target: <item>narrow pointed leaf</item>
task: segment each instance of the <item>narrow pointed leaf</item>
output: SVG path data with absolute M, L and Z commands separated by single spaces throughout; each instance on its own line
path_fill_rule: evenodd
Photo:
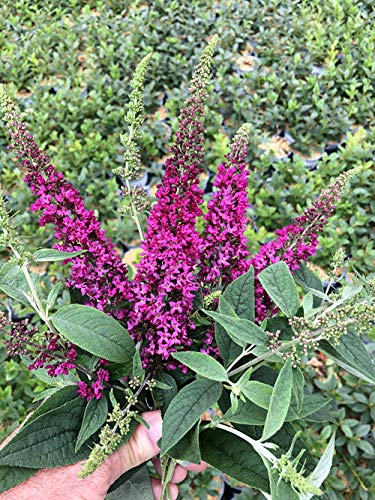
M 85 252 L 85 250 L 69 252 L 56 250 L 57 249 L 41 249 L 34 252 L 33 257 L 33 262 L 52 262 L 61 261 L 78 256 Z
M 102 397 L 100 400 L 92 399 L 87 403 L 84 414 L 82 423 L 77 439 L 75 447 L 76 453 L 86 441 L 94 434 L 95 434 L 105 422 L 108 414 L 108 404 L 106 398 Z
M 335 434 L 333 434 L 325 450 L 316 467 L 308 479 L 310 483 L 319 488 L 323 483 L 328 476 L 332 466 L 333 457 L 335 448 Z M 314 496 L 311 494 L 300 494 L 300 500 L 309 500 Z
M 278 376 L 272 393 L 270 404 L 265 423 L 262 436 L 262 440 L 265 441 L 274 435 L 282 426 L 287 415 L 291 399 L 293 378 L 291 363 L 289 361 L 285 363 Z
M 202 414 L 218 401 L 222 392 L 222 385 L 218 382 L 202 378 L 189 384 L 182 389 L 171 402 L 164 416 L 163 423 L 163 436 L 161 442 L 161 454 L 164 455 L 198 422 Z
M 217 322 L 215 325 L 215 339 L 220 353 L 226 368 L 242 353 L 242 348 L 235 342 L 232 339 L 226 332 L 224 328 Z
M 293 369 L 293 394 L 295 398 L 297 407 L 297 411 L 300 412 L 302 408 L 304 399 L 304 377 L 302 371 L 297 367 Z
M 259 345 L 264 344 L 269 340 L 266 335 L 260 327 L 248 320 L 235 318 L 212 311 L 205 311 L 206 314 L 212 318 L 223 327 L 232 340 L 240 346 L 243 347 L 249 344 Z
M 216 360 L 210 356 L 206 354 L 197 352 L 183 352 L 179 353 L 173 353 L 173 357 L 180 362 L 198 374 L 211 380 L 215 380 L 221 382 L 229 381 L 225 368 Z
M 254 270 L 252 266 L 247 272 L 235 280 L 227 286 L 222 297 L 228 302 L 239 317 L 252 321 L 254 321 Z

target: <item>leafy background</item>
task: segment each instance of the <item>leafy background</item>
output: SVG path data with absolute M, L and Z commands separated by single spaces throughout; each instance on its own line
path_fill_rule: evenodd
M 354 179 L 329 228 L 321 238 L 322 248 L 315 260 L 321 269 L 327 268 L 333 252 L 341 245 L 352 259 L 348 265 L 370 275 L 375 273 L 375 251 L 371 231 L 374 226 L 374 176 L 371 167 L 375 142 L 373 109 L 375 61 L 373 55 L 375 42 L 374 11 L 371 1 L 328 0 L 324 2 L 291 0 L 179 1 L 128 2 L 63 0 L 49 2 L 17 0 L 0 5 L 0 15 L 5 21 L 0 32 L 0 44 L 2 48 L 1 79 L 18 102 L 32 133 L 53 158 L 53 162 L 86 197 L 87 205 L 95 209 L 108 231 L 123 252 L 135 245 L 135 229 L 131 222 L 118 218 L 119 184 L 111 169 L 122 161 L 122 149 L 119 141 L 132 71 L 147 51 L 154 50 L 146 88 L 147 119 L 142 134 L 142 160 L 147 169 L 146 184 L 152 188 L 161 177 L 168 144 L 176 127 L 178 111 L 183 101 L 192 69 L 207 38 L 217 32 L 220 38 L 207 108 L 207 169 L 214 172 L 236 128 L 246 121 L 254 125 L 249 155 L 251 170 L 248 192 L 252 207 L 249 217 L 248 237 L 253 250 L 270 236 L 275 229 L 289 222 L 338 173 L 360 163 L 368 164 L 366 171 Z M 375 449 L 356 445 L 361 442 L 373 447 L 374 395 L 368 385 L 352 378 L 350 384 L 342 372 L 318 360 L 323 366 L 305 368 L 311 376 L 311 384 L 332 394 L 342 420 L 360 420 L 360 424 L 349 423 L 338 435 L 336 465 L 330 477 L 330 498 L 371 498 L 375 493 L 375 479 L 369 472 Z M 18 364 L 2 356 L 0 367 L 1 416 L 3 436 L 26 414 L 35 395 L 43 386 Z M 26 210 L 32 199 L 22 180 L 23 175 L 7 153 L 5 137 L 0 128 L 0 170 L 12 210 L 22 215 L 20 229 L 35 247 L 50 244 L 49 229 L 37 227 L 36 216 Z M 205 498 L 216 479 L 206 473 L 183 486 L 182 496 Z M 323 430 L 322 445 L 328 440 L 330 430 L 313 428 L 308 431 L 311 437 Z M 60 271 L 51 265 L 44 280 Z M 356 412 L 351 400 L 366 407 Z M 16 307 L 16 312 L 21 315 L 28 312 Z

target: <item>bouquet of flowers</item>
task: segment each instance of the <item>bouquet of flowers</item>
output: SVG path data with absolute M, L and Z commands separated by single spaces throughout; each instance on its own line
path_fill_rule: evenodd
M 30 208 L 41 213 L 40 224 L 53 228 L 57 242 L 54 247 L 31 250 L 22 240 L 6 207 L 4 195 L 0 202 L 0 245 L 7 248 L 12 256 L 0 269 L 0 291 L 36 311 L 31 320 L 13 321 L 4 314 L 0 315 L 0 327 L 9 356 L 20 355 L 29 368 L 50 387 L 43 395 L 44 400 L 21 429 L 0 451 L 0 492 L 8 490 L 42 469 L 85 461 L 79 476 L 89 476 L 122 444 L 129 440 L 138 425 L 147 425 L 140 414 L 147 409 L 161 409 L 164 429 L 160 443 L 163 487 L 161 498 L 170 498 L 169 485 L 175 463 L 204 461 L 237 481 L 261 491 L 266 498 L 307 499 L 319 494 L 332 462 L 334 437 L 330 440 L 319 462 L 315 463 L 299 433 L 308 422 L 333 419 L 326 408 L 330 400 L 306 390 L 300 364 L 319 349 L 349 372 L 374 383 L 375 369 L 358 334 L 367 331 L 374 320 L 373 294 L 375 285 L 360 276 L 332 291 L 336 268 L 342 266 L 344 255 L 339 251 L 334 257 L 331 281 L 324 291 L 321 281 L 304 263 L 317 252 L 318 238 L 333 213 L 348 181 L 360 168 L 341 174 L 289 225 L 276 231 L 273 239 L 262 245 L 256 255 L 250 255 L 245 234 L 249 205 L 247 197 L 247 145 L 252 126 L 244 124 L 233 139 L 225 161 L 218 168 L 209 200 L 200 186 L 204 157 L 204 105 L 212 58 L 218 39 L 214 36 L 203 51 L 179 119 L 178 129 L 153 206 L 144 190 L 134 183 L 142 170 L 138 142 L 144 116 L 143 91 L 149 53 L 135 69 L 126 117 L 127 131 L 120 139 L 125 149 L 123 166 L 114 170 L 123 183 L 122 213 L 135 221 L 139 232 L 141 255 L 132 278 L 114 245 L 106 236 L 92 210 L 87 209 L 79 193 L 52 164 L 27 131 L 16 107 L 1 86 L 0 101 L 12 150 L 16 151 L 27 184 L 37 199 Z M 69 280 L 45 285 L 29 265 L 42 262 L 58 262 L 69 266 Z M 148 210 L 147 226 L 144 231 L 139 213 Z M 70 290 L 70 304 L 63 297 L 64 286 Z M 113 486 L 119 496 L 125 480 Z M 134 471 L 127 472 L 126 481 L 130 481 Z

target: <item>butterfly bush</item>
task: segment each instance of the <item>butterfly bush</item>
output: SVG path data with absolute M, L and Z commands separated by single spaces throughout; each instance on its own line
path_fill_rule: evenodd
M 26 172 L 25 181 L 37 198 L 30 208 L 33 211 L 42 213 L 39 220 L 40 225 L 53 224 L 56 238 L 62 241 L 54 247 L 63 251 L 87 250 L 83 255 L 69 259 L 72 263 L 71 274 L 66 285 L 80 290 L 85 299 L 85 304 L 112 314 L 119 318 L 124 316 L 125 310 L 116 311 L 116 306 L 129 297 L 129 284 L 127 276 L 127 269 L 116 250 L 114 244 L 107 239 L 93 211 L 86 209 L 80 194 L 50 162 L 49 156 L 37 146 L 34 139 L 27 131 L 15 106 L 2 89 L 0 96 L 0 104 L 8 111 L 5 115 L 6 127 L 12 142 L 8 148 L 16 150 L 17 158 L 21 160 L 18 166 Z
M 171 369 L 177 367 L 170 355 L 176 351 L 192 348 L 196 327 L 193 316 L 197 294 L 201 291 L 205 300 L 215 297 L 210 303 L 215 309 L 218 295 L 232 281 L 242 275 L 253 265 L 255 273 L 255 312 L 258 323 L 277 310 L 259 282 L 258 274 L 273 262 L 284 261 L 292 273 L 317 252 L 319 235 L 331 216 L 347 182 L 356 170 L 343 174 L 320 195 L 305 212 L 291 224 L 275 232 L 275 237 L 261 246 L 257 254 L 250 256 L 245 235 L 249 202 L 247 197 L 248 169 L 246 162 L 248 139 L 252 129 L 248 123 L 242 126 L 234 138 L 225 162 L 219 165 L 214 184 L 214 192 L 203 214 L 203 190 L 199 187 L 204 157 L 204 105 L 211 60 L 218 37 L 213 37 L 203 53 L 189 89 L 189 94 L 180 113 L 175 143 L 170 149 L 171 155 L 166 161 L 164 177 L 156 192 L 157 201 L 149 213 L 146 232 L 141 245 L 141 257 L 134 280 L 129 282 L 126 269 L 113 243 L 108 240 L 92 210 L 86 209 L 79 193 L 51 164 L 48 156 L 40 150 L 22 122 L 18 112 L 2 87 L 0 93 L 0 103 L 6 110 L 5 120 L 12 147 L 20 160 L 19 166 L 26 171 L 25 181 L 37 198 L 30 209 L 41 212 L 40 225 L 53 224 L 56 238 L 60 241 L 54 247 L 65 251 L 86 250 L 83 254 L 68 260 L 73 263 L 67 285 L 81 291 L 85 304 L 110 314 L 125 323 L 134 340 L 140 344 L 143 367 L 155 367 L 161 362 Z M 131 144 L 124 171 L 120 173 L 129 186 L 132 163 L 139 169 L 139 154 L 135 142 L 143 117 L 143 90 L 144 72 L 150 56 L 146 56 L 137 71 L 132 86 L 133 103 L 126 117 L 130 127 L 129 138 L 122 137 L 123 145 Z M 102 360 L 91 381 L 79 383 L 78 393 L 87 400 L 100 398 L 109 378 L 109 373 L 102 365 L 106 360 Z M 213 326 L 208 325 L 197 347 L 202 351 L 217 356 Z M 73 368 L 76 354 L 73 345 L 66 345 L 62 361 L 64 373 Z M 135 207 L 133 202 L 132 213 L 139 226 Z M 49 359 L 46 354 L 38 363 L 45 364 Z M 45 338 L 56 345 L 55 336 Z

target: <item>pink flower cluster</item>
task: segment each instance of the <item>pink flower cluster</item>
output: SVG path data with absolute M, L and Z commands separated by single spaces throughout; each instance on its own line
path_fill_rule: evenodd
M 143 361 L 146 366 L 156 354 L 166 361 L 177 346 L 189 346 L 193 342 L 189 333 L 195 327 L 189 316 L 193 309 L 194 296 L 200 285 L 196 277 L 196 268 L 199 262 L 200 237 L 195 228 L 197 218 L 202 213 L 199 206 L 203 200 L 203 192 L 199 187 L 199 175 L 202 171 L 201 164 L 203 157 L 203 128 L 200 117 L 205 113 L 200 97 L 193 93 L 187 100 L 180 114 L 176 144 L 171 149 L 173 156 L 167 160 L 164 178 L 156 193 L 157 203 L 152 209 L 148 219 L 147 231 L 142 247 L 142 257 L 137 267 L 137 272 L 133 284 L 132 306 L 129 316 L 128 328 L 137 341 L 146 339 L 146 345 L 142 350 Z
M 11 147 L 17 151 L 17 157 L 22 160 L 18 165 L 28 172 L 24 179 L 32 191 L 38 198 L 30 208 L 34 211 L 42 211 L 39 224 L 44 225 L 51 222 L 55 227 L 55 235 L 62 242 L 54 247 L 64 251 L 87 250 L 87 252 L 70 260 L 72 263 L 71 278 L 66 284 L 80 290 L 85 297 L 85 304 L 110 313 L 120 319 L 124 317 L 125 311 L 116 311 L 116 306 L 129 296 L 129 283 L 127 277 L 127 270 L 113 244 L 107 238 L 92 210 L 87 210 L 79 193 L 50 163 L 49 157 L 38 148 L 32 136 L 28 134 L 16 111 L 11 110 L 6 116 L 7 126 L 12 142 Z
M 260 323 L 273 308 L 271 300 L 257 278 L 260 272 L 268 266 L 281 260 L 285 262 L 292 273 L 300 268 L 301 263 L 306 261 L 315 254 L 318 246 L 318 236 L 328 222 L 328 218 L 333 214 L 337 203 L 341 196 L 343 189 L 353 172 L 348 172 L 340 175 L 332 184 L 322 191 L 320 195 L 304 213 L 295 219 L 294 223 L 275 231 L 276 238 L 262 245 L 257 253 L 247 262 L 247 266 L 253 265 L 255 273 L 255 304 L 256 320 Z
M 52 333 L 48 331 L 44 333 L 44 343 L 35 343 L 33 338 L 38 331 L 36 327 L 30 326 L 28 320 L 23 320 L 19 322 L 13 322 L 7 319 L 4 314 L 0 312 L 0 329 L 6 333 L 7 337 L 4 341 L 7 353 L 11 356 L 20 355 L 26 355 L 32 362 L 29 366 L 29 370 L 41 368 L 45 368 L 50 376 L 65 375 L 71 370 L 75 368 L 74 361 L 77 355 L 75 348 L 70 342 L 64 341 Z
M 210 290 L 220 282 L 224 287 L 248 270 L 246 260 L 249 256 L 245 231 L 247 222 L 246 213 L 249 206 L 247 194 L 247 179 L 248 171 L 246 163 L 248 136 L 251 127 L 246 123 L 238 132 L 233 141 L 230 153 L 226 157 L 227 161 L 219 166 L 214 183 L 215 191 L 208 205 L 208 212 L 203 216 L 206 223 L 200 249 L 201 257 L 200 277 L 204 286 Z
M 93 398 L 97 400 L 103 397 L 102 391 L 104 390 L 106 384 L 109 380 L 109 372 L 103 368 L 99 368 L 96 373 L 96 380 L 90 384 L 83 381 L 77 383 L 78 388 L 77 393 L 83 398 L 89 401 Z

